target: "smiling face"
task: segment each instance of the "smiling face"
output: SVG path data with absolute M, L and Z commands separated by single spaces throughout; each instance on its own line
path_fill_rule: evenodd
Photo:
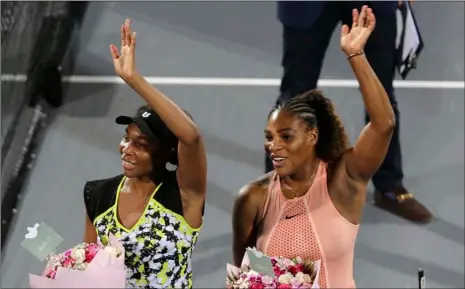
M 127 126 L 126 133 L 120 143 L 118 148 L 122 159 L 122 164 L 124 175 L 127 177 L 142 177 L 150 175 L 153 170 L 152 154 L 157 151 L 158 145 L 158 140 L 154 140 L 150 141 L 140 130 L 136 125 L 132 124 Z
M 316 157 L 315 152 L 315 147 L 318 137 L 318 132 L 316 128 L 312 129 L 296 115 L 283 110 L 275 110 L 270 115 L 265 133 L 265 149 L 271 159 L 276 172 L 280 176 L 288 176 L 294 174 L 300 169 L 304 167 L 306 163 Z
M 129 178 L 140 178 L 153 176 L 154 171 L 158 171 L 164 167 L 171 155 L 170 149 L 166 146 L 158 139 L 148 139 L 141 131 L 138 126 L 134 124 L 129 124 L 126 129 L 126 132 L 118 147 L 121 156 L 124 175 Z

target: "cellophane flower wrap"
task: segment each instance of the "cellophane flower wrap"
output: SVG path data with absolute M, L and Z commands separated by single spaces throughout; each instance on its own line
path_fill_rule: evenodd
M 126 272 L 124 262 L 125 251 L 123 247 L 113 235 L 109 235 L 109 245 L 105 246 L 98 244 L 81 243 L 59 254 L 51 254 L 47 259 L 47 264 L 42 276 L 29 274 L 29 283 L 31 288 L 125 288 L 126 284 Z
M 247 256 L 245 254 L 240 269 L 230 264 L 227 264 L 227 276 L 226 285 L 228 289 L 253 289 L 276 288 L 284 289 L 303 288 L 320 288 L 318 284 L 321 262 L 321 260 L 314 261 L 308 260 L 298 257 L 293 259 L 289 259 L 281 257 L 270 257 L 275 276 L 269 276 L 256 272 L 250 268 Z

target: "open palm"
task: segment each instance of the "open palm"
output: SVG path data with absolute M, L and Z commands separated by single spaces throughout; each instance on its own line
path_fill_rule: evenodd
M 110 45 L 110 49 L 116 74 L 126 81 L 130 79 L 134 75 L 135 71 L 135 57 L 136 37 L 136 33 L 134 32 L 131 33 L 130 22 L 128 18 L 122 26 L 121 24 L 121 47 L 120 53 L 115 45 Z
M 348 55 L 354 54 L 359 52 L 363 50 L 368 39 L 375 27 L 376 20 L 372 9 L 365 5 L 362 8 L 360 12 L 356 9 L 353 9 L 352 14 L 352 26 L 350 29 L 348 25 L 343 25 L 341 31 L 341 49 Z

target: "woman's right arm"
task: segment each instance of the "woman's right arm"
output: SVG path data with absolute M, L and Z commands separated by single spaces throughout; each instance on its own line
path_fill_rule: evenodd
M 89 218 L 89 217 L 86 213 L 85 235 L 84 233 L 84 242 L 89 243 L 96 243 L 97 241 L 97 237 L 96 230 L 94 226 Z
M 256 245 L 256 236 L 254 230 L 254 225 L 256 222 L 259 211 L 257 204 L 257 194 L 256 190 L 261 189 L 255 185 L 250 184 L 245 186 L 241 189 L 237 198 L 234 204 L 233 213 L 233 257 L 235 266 L 239 267 L 241 264 L 247 247 Z

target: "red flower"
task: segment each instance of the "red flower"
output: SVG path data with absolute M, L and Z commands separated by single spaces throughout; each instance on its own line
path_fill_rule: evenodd
M 46 274 L 46 277 L 50 279 L 55 279 L 56 273 L 56 271 L 52 270 Z
M 249 287 L 251 289 L 263 289 L 265 288 L 264 284 L 263 284 L 260 282 L 256 282 L 252 283 Z
M 85 261 L 86 263 L 90 263 L 93 259 L 97 253 L 100 249 L 100 248 L 98 245 L 94 244 L 89 244 L 86 249 L 85 252 Z
M 297 264 L 299 265 L 291 266 L 289 267 L 288 270 L 291 274 L 295 275 L 300 272 L 303 272 L 305 268 L 304 267 L 302 264 Z
M 292 287 L 292 285 L 288 284 L 279 284 L 277 288 L 280 289 L 291 289 Z
M 274 271 L 276 277 L 278 277 L 286 273 L 286 270 L 282 269 L 281 269 L 278 267 L 273 267 L 273 271 Z

